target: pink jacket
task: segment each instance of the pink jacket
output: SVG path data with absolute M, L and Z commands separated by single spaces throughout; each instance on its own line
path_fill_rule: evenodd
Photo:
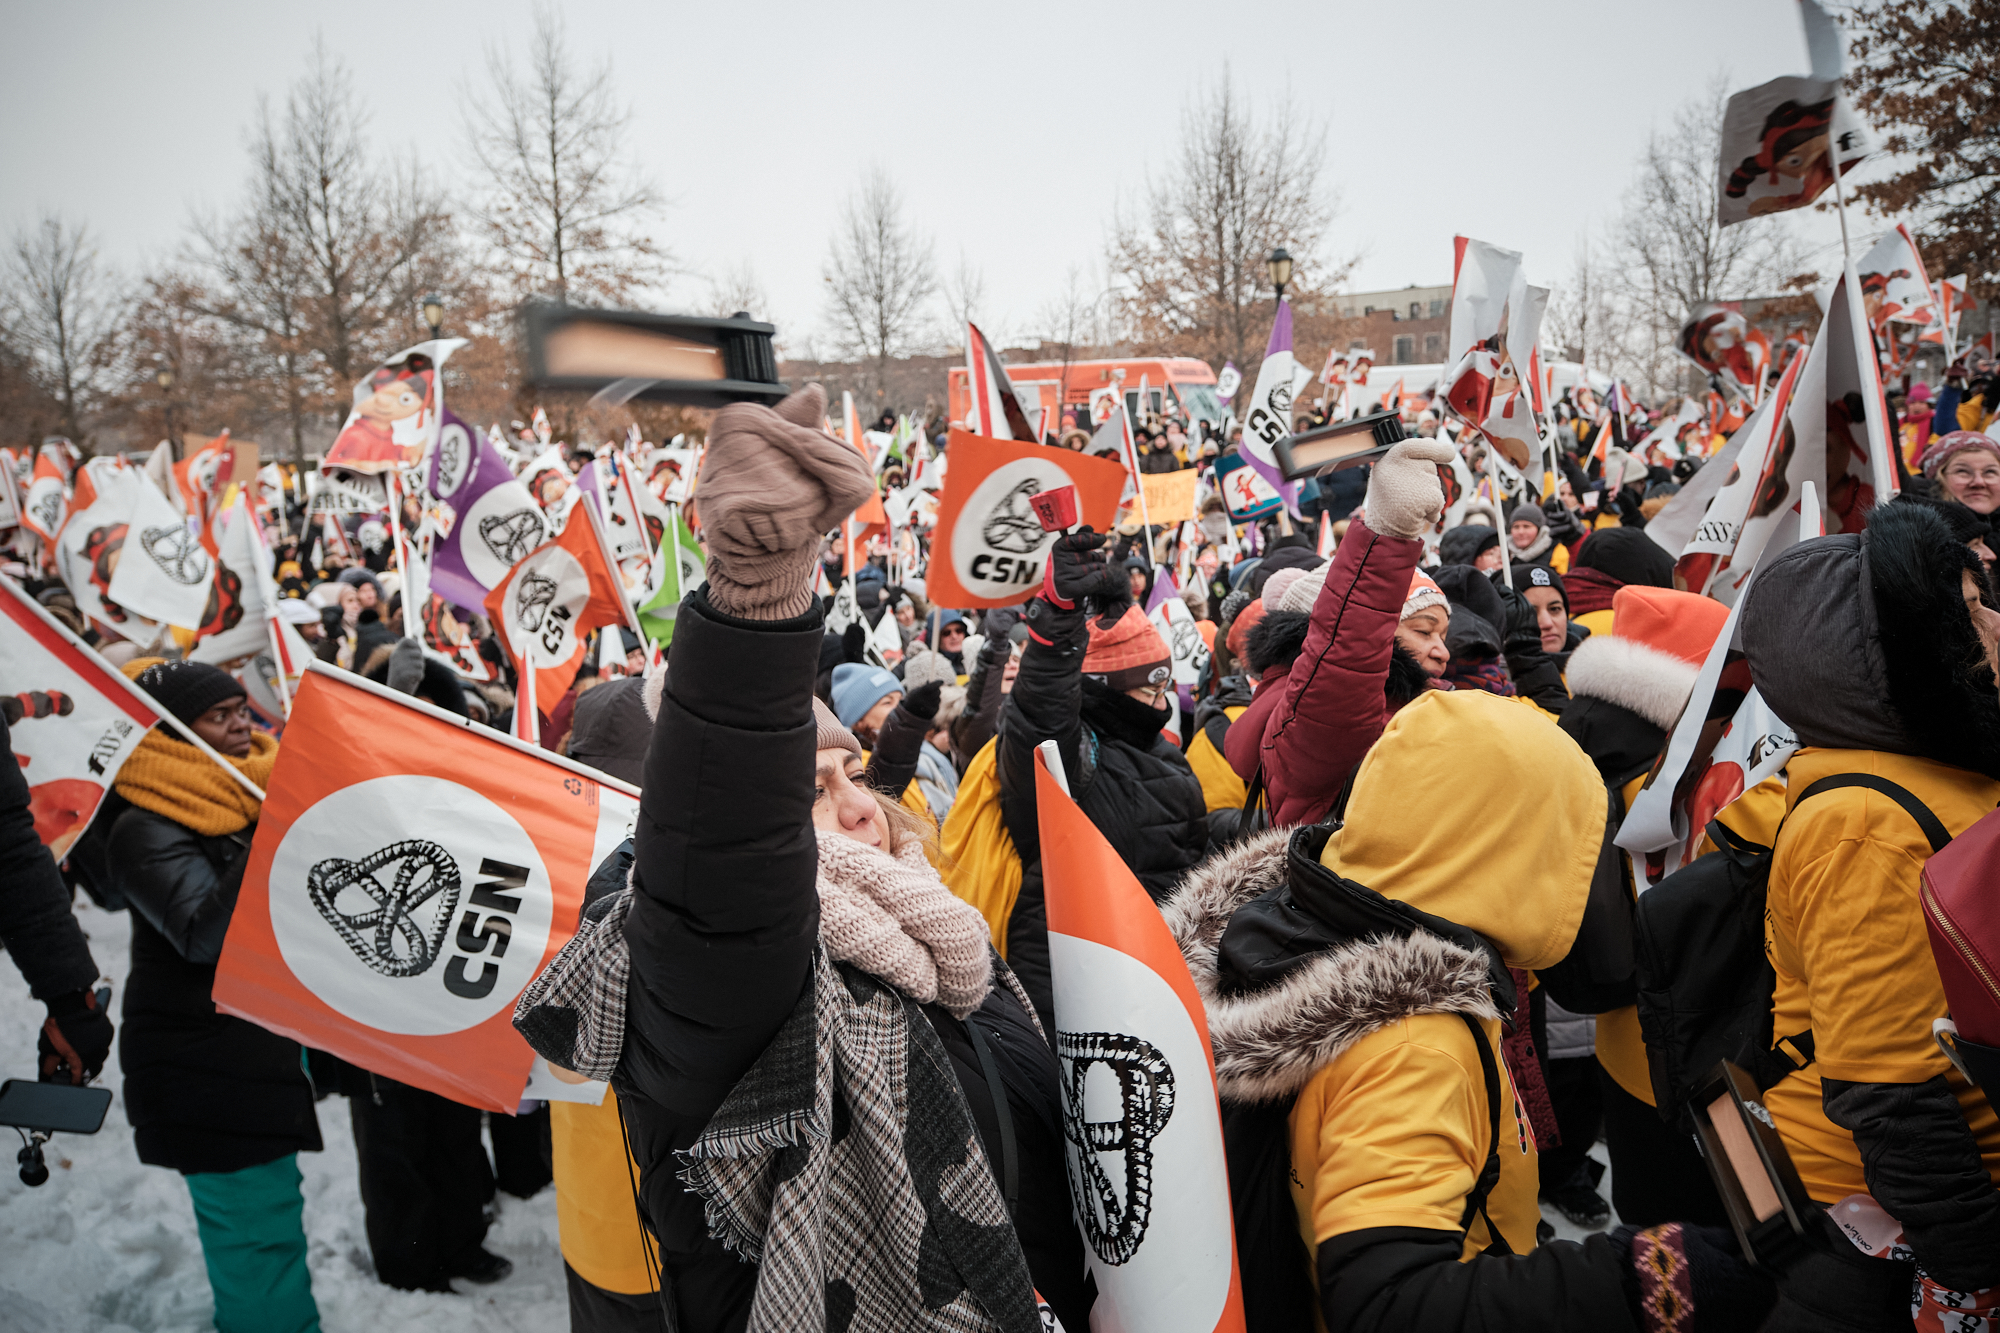
M 1328 811 L 1347 777 L 1385 728 L 1390 710 L 1384 692 L 1397 627 L 1423 547 L 1419 540 L 1380 536 L 1356 520 L 1338 548 L 1313 610 L 1306 641 L 1263 728 L 1261 758 L 1274 826 L 1316 822 Z M 1277 688 L 1274 681 L 1259 691 Z

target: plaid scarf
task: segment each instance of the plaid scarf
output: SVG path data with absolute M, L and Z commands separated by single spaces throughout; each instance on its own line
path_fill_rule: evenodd
M 630 957 L 622 929 L 634 892 L 629 882 L 621 891 L 604 897 L 587 907 L 574 935 L 519 996 L 512 1021 L 529 1045 L 553 1064 L 592 1079 L 609 1080 L 622 1054 Z
M 1042 1327 L 1026 1262 L 944 1047 L 917 1004 L 853 965 L 833 962 L 818 952 L 812 984 L 775 1039 L 726 1099 L 685 1157 L 687 1186 L 704 1200 L 710 1233 L 760 1267 L 748 1333 L 834 1327 L 865 1333 L 926 1329 L 940 1333 L 1036 1333 Z

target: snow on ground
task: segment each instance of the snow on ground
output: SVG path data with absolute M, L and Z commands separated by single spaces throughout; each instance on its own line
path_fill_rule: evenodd
M 125 1117 L 115 1051 L 101 1082 L 115 1094 L 103 1130 L 95 1137 L 57 1136 L 46 1148 L 51 1180 L 36 1190 L 21 1184 L 10 1160 L 17 1141 L 0 1131 L 10 1150 L 0 1160 L 0 1333 L 203 1333 L 211 1328 L 212 1304 L 189 1197 L 178 1173 L 139 1164 Z M 366 1242 L 354 1147 L 345 1099 L 331 1096 L 317 1107 L 325 1152 L 300 1155 L 312 1281 L 325 1333 L 473 1333 L 558 1333 L 569 1325 L 552 1187 L 527 1202 L 502 1195 L 502 1211 L 485 1244 L 515 1264 L 513 1276 L 488 1288 L 461 1283 L 465 1295 L 398 1292 L 375 1281 Z M 10 960 L 0 963 L 0 1075 L 33 1079 L 35 1036 L 43 1015 Z M 113 979 L 115 1016 L 129 963 L 129 919 L 122 913 L 101 913 L 84 900 L 77 910 L 98 965 Z

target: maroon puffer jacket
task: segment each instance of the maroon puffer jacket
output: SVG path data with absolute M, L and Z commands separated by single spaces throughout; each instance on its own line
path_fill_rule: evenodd
M 1386 727 L 1389 709 L 1384 691 L 1397 627 L 1423 547 L 1419 540 L 1380 536 L 1356 521 L 1336 551 L 1324 586 L 1315 603 L 1304 648 L 1293 664 L 1281 698 L 1266 720 L 1262 743 L 1262 760 L 1274 826 L 1319 821 L 1332 804 L 1347 776 Z
M 1261 752 L 1263 734 L 1269 716 L 1283 697 L 1290 663 L 1270 666 L 1259 679 L 1251 701 L 1226 732 L 1224 751 L 1226 760 L 1238 777 L 1248 784 L 1255 772 Z

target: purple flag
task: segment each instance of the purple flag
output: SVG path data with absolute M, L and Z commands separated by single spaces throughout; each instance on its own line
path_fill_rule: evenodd
M 438 534 L 432 545 L 432 590 L 458 606 L 474 609 L 483 607 L 488 593 L 502 582 L 515 564 L 549 539 L 548 522 L 526 487 L 517 480 L 499 449 L 447 409 L 442 411 L 440 432 L 433 450 L 427 484 L 431 496 L 442 503 L 433 521 Z

